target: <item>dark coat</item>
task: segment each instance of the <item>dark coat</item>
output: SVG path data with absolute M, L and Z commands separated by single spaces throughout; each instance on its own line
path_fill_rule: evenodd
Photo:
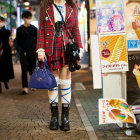
M 12 60 L 11 49 L 9 45 L 9 43 L 10 31 L 6 29 L 2 30 L 1 28 L 0 33 L 0 38 L 2 41 L 2 45 L 3 51 L 2 58 L 0 62 L 0 81 L 5 82 L 3 81 L 7 81 L 14 78 L 14 74 Z
M 30 53 L 36 53 L 37 36 L 37 28 L 33 25 L 28 26 L 30 27 L 24 27 L 26 26 L 22 25 L 18 28 L 17 29 L 16 35 L 17 39 L 17 49 L 19 52 L 20 53 L 25 53 L 23 52 Z

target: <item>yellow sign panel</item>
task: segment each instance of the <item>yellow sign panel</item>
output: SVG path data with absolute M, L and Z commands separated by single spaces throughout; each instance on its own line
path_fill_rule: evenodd
M 95 4 L 94 0 L 90 0 L 89 3 L 90 1 L 90 9 L 91 9 L 95 8 Z
M 128 71 L 128 58 L 126 42 L 126 35 L 124 34 L 120 35 L 105 36 L 101 36 L 99 37 L 100 43 L 101 62 L 102 68 L 102 72 L 104 73 L 111 72 Z

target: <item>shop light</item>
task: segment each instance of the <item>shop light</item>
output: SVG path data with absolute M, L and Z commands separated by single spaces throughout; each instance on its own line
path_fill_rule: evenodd
M 26 6 L 29 6 L 31 4 L 28 2 L 24 2 L 25 7 Z

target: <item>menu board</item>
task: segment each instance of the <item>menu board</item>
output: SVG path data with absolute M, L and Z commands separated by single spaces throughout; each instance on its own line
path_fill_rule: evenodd
M 139 69 L 140 65 L 140 54 L 130 54 L 128 55 L 129 67 L 129 71 L 127 73 L 127 97 L 128 97 L 127 100 L 129 104 L 134 105 L 139 105 L 140 103 L 139 98 L 140 100 L 140 67 Z
M 124 99 L 119 99 L 115 98 L 117 99 L 99 99 L 99 124 L 117 123 L 127 122 L 128 123 L 136 124 L 136 120 L 135 117 L 128 104 Z
M 126 42 L 126 35 L 124 34 L 120 34 L 122 35 L 111 35 L 101 36 L 101 35 L 99 36 L 100 48 L 101 61 L 102 73 L 115 72 L 128 71 L 128 58 Z

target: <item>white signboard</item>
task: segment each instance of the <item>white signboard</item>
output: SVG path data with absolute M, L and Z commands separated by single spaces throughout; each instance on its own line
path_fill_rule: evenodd
M 102 84 L 101 80 L 102 82 L 101 77 L 101 66 L 100 62 L 101 63 L 100 57 L 100 53 L 99 49 L 100 51 L 99 47 L 100 49 L 99 44 L 99 42 L 98 35 L 92 35 L 91 38 L 91 45 L 92 57 L 92 61 L 93 75 L 93 85 L 94 89 L 98 89 L 102 88 Z

